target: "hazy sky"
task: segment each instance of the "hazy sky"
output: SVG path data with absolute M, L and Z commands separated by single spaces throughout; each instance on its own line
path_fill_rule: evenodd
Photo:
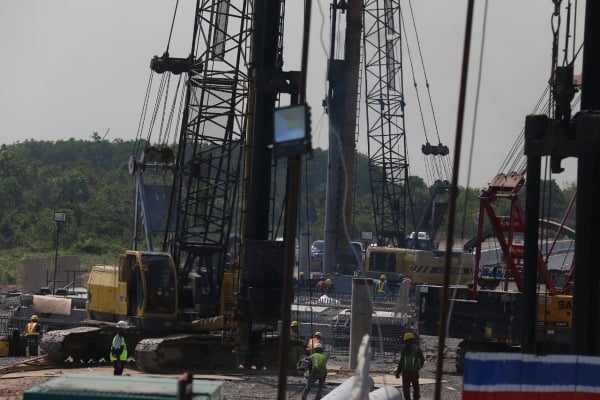
M 135 139 L 149 73 L 149 62 L 152 56 L 162 54 L 166 46 L 175 0 L 1 0 L 0 5 L 0 45 L 3 55 L 0 65 L 0 144 L 27 140 L 89 139 L 94 131 L 102 135 L 110 128 L 107 138 Z M 489 5 L 485 54 L 470 187 L 484 187 L 496 173 L 545 87 L 550 68 L 552 35 L 550 25 L 553 3 L 547 0 L 492 0 Z M 412 4 L 442 141 L 454 151 L 458 94 L 467 0 L 413 0 Z M 314 0 L 313 11 L 308 94 L 308 100 L 313 109 L 313 128 L 322 114 L 321 101 L 325 95 L 325 62 L 327 55 L 320 41 L 329 46 L 329 1 Z M 424 176 L 420 146 L 426 141 L 419 128 L 420 124 L 411 77 L 405 65 L 406 116 L 408 148 L 412 174 Z M 472 55 L 471 79 L 464 133 L 460 182 L 465 185 L 467 178 L 466 165 L 472 125 L 472 114 L 484 1 L 477 2 Z M 190 49 L 194 0 L 180 0 L 180 10 L 170 49 L 171 56 L 186 56 Z M 285 39 L 285 70 L 298 69 L 300 0 L 290 0 L 287 7 L 288 21 Z M 327 129 L 313 130 L 314 147 L 327 148 Z M 553 177 L 561 184 L 575 180 L 574 162 L 569 164 L 567 173 Z M 366 154 L 366 134 L 362 133 L 357 148 Z M 579 18 L 578 29 L 583 33 L 583 18 Z

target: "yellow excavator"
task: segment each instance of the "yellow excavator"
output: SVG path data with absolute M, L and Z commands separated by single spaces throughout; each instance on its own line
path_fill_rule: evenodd
M 442 285 L 445 267 L 445 251 L 439 251 L 392 247 L 368 247 L 365 259 L 365 269 L 367 276 L 375 277 L 385 273 L 391 283 L 401 275 L 410 279 L 415 284 L 423 284 Z M 452 284 L 465 285 L 473 281 L 474 265 L 474 256 L 470 253 L 461 251 L 452 253 L 450 277 Z
M 447 181 L 437 180 L 430 189 L 430 197 L 425 203 L 416 231 L 412 232 L 405 237 L 400 237 L 396 234 L 389 238 L 385 238 L 376 246 L 370 246 L 367 250 L 365 258 L 365 272 L 368 277 L 376 278 L 381 274 L 385 274 L 390 284 L 394 285 L 400 280 L 399 276 L 411 279 L 414 284 L 421 284 L 442 285 L 445 267 L 445 250 L 438 250 L 438 244 L 435 240 L 436 235 L 443 221 L 449 202 L 450 185 Z M 450 271 L 450 282 L 455 285 L 465 285 L 472 282 L 475 268 L 475 258 L 471 252 L 453 250 L 451 258 Z
M 61 363 L 66 360 L 83 361 L 106 359 L 106 354 L 114 334 L 114 323 L 121 319 L 128 320 L 131 327 L 127 335 L 127 342 L 139 368 L 146 371 L 155 371 L 198 366 L 198 360 L 202 359 L 205 367 L 220 368 L 229 368 L 238 362 L 235 352 L 237 325 L 235 307 L 237 297 L 239 272 L 233 268 L 224 274 L 221 296 L 221 309 L 217 317 L 193 319 L 198 313 L 188 312 L 189 320 L 182 319 L 182 311 L 179 306 L 179 293 L 177 273 L 173 259 L 169 253 L 159 252 L 127 251 L 118 256 L 118 265 L 99 265 L 92 268 L 88 282 L 87 325 L 67 330 L 52 331 L 45 333 L 40 347 L 55 362 Z M 276 354 L 265 354 L 264 365 L 274 364 Z M 266 346 L 275 352 L 275 346 Z
M 142 370 L 149 372 L 187 368 L 201 368 L 228 369 L 243 362 L 238 353 L 242 332 L 239 328 L 242 322 L 237 305 L 239 293 L 239 265 L 233 264 L 223 275 L 219 312 L 212 317 L 200 318 L 198 310 L 186 310 L 179 306 L 180 289 L 177 284 L 178 276 L 173 259 L 169 253 L 137 251 L 130 250 L 119 255 L 117 266 L 99 265 L 92 268 L 88 283 L 87 319 L 86 326 L 65 330 L 50 331 L 45 334 L 40 345 L 43 351 L 57 364 L 68 360 L 83 362 L 105 358 L 115 331 L 115 323 L 119 320 L 126 320 L 131 324 L 127 336 L 127 343 L 138 367 Z M 267 367 L 277 367 L 278 335 L 264 335 L 260 365 Z M 297 365 L 297 355 L 303 354 L 303 342 L 293 341 L 290 347 L 290 365 Z

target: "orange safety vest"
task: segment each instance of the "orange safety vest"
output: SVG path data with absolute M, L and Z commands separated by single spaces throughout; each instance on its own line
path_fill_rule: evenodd
M 322 280 L 317 282 L 316 287 L 317 290 L 324 294 L 327 294 L 330 289 L 330 285 L 327 285 L 326 281 Z
M 29 322 L 26 326 L 25 332 L 25 336 L 39 336 L 38 322 Z

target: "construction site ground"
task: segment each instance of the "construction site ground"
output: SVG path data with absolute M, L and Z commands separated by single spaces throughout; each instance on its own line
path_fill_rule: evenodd
M 112 375 L 113 370 L 110 364 L 93 364 L 82 367 L 59 367 L 49 364 L 43 357 L 17 358 L 3 356 L 0 360 L 0 399 L 10 400 L 23 398 L 24 392 L 30 388 L 35 387 L 53 378 L 68 374 Z M 229 400 L 244 399 L 277 399 L 279 380 L 278 371 L 272 370 L 238 369 L 225 371 L 196 371 L 193 376 L 198 379 L 220 380 L 224 382 L 223 386 L 224 398 Z M 454 353 L 456 341 L 448 341 L 443 376 L 441 383 L 441 398 L 445 400 L 458 400 L 462 398 L 462 375 L 456 374 L 454 364 Z M 437 339 L 433 337 L 421 337 L 427 361 L 421 373 L 421 400 L 434 399 L 435 388 Z M 376 387 L 392 384 L 401 390 L 401 380 L 392 375 L 396 367 L 396 361 L 391 357 L 379 357 L 376 353 L 371 362 L 370 371 Z M 329 373 L 324 395 L 349 378 L 356 374 L 348 368 L 348 357 L 332 356 L 329 362 Z M 299 372 L 293 371 L 288 376 L 286 387 L 288 399 L 299 399 L 304 387 L 305 379 Z M 132 365 L 128 365 L 124 373 L 125 376 L 156 376 L 177 378 L 180 372 L 169 374 L 146 374 L 138 370 Z M 309 398 L 314 398 L 314 388 Z

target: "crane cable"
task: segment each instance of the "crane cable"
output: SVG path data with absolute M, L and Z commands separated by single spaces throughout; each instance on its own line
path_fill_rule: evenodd
M 434 154 L 433 158 L 424 156 L 428 181 L 433 182 L 439 179 L 449 180 L 452 169 L 447 158 L 442 155 L 442 158 L 445 162 L 437 160 Z M 405 47 L 409 62 L 414 89 L 422 127 L 426 142 L 430 143 L 427 126 L 425 120 L 419 87 L 416 78 L 416 74 L 410 44 L 405 40 Z M 432 110 L 438 143 L 442 144 L 437 129 L 437 123 L 435 120 L 435 113 L 431 102 L 430 87 L 424 67 L 423 58 L 417 33 L 414 15 L 411 8 L 411 15 L 415 32 L 416 40 L 421 63 L 423 70 L 424 76 Z M 400 9 L 400 16 L 402 29 L 405 37 L 408 37 L 406 29 L 406 24 L 404 20 L 404 13 Z
M 561 21 L 561 15 L 560 8 L 563 0 L 553 0 L 554 6 L 554 10 L 551 17 L 552 41 L 552 60 L 549 85 L 553 87 L 548 103 L 548 115 L 552 118 L 556 118 L 556 100 L 554 96 L 556 91 L 556 73 L 558 66 L 558 57 L 559 37 Z M 549 167 L 550 157 L 544 157 L 544 165 L 543 174 L 540 191 L 541 191 L 540 208 L 539 210 L 540 218 L 549 220 L 553 192 L 551 182 L 551 171 Z M 566 65 L 569 41 L 568 36 L 568 22 L 566 31 L 567 39 L 564 44 L 564 60 Z M 548 243 L 549 230 L 542 230 L 543 238 L 542 242 Z M 570 7 L 568 7 L 567 16 L 567 21 L 570 16 Z M 538 281 L 537 291 L 539 292 L 540 286 L 540 282 Z
M 522 175 L 525 171 L 526 163 L 526 159 L 522 153 L 524 142 L 524 127 L 523 127 L 510 149 L 505 159 L 502 163 L 497 172 L 497 174 L 508 172 L 516 172 Z M 546 101 L 545 105 L 544 101 L 550 90 L 549 86 L 546 86 L 543 92 L 539 98 L 531 113 L 532 114 L 540 113 L 540 107 L 544 104 L 544 108 L 541 112 L 544 114 L 548 114 L 550 106 Z
M 151 138 L 154 127 L 163 98 L 164 98 L 166 103 L 166 92 L 167 94 L 170 82 L 170 74 L 162 74 L 160 83 L 158 91 L 157 100 L 154 106 L 148 131 L 146 139 L 149 144 L 151 143 Z M 161 135 L 159 132 L 159 136 Z
M 146 91 L 138 124 L 138 126 L 132 154 L 136 155 L 140 153 L 141 140 L 147 114 L 150 96 L 152 89 L 152 85 L 155 72 L 151 70 L 149 76 Z M 179 0 L 177 0 L 175 6 L 172 20 L 169 32 L 165 53 L 168 55 L 178 8 Z M 150 123 L 150 127 L 149 132 L 146 138 L 148 144 L 150 144 L 152 128 L 156 117 L 157 108 L 160 102 L 158 99 L 155 105 L 152 119 Z M 159 135 L 159 143 L 164 144 L 161 139 L 166 137 L 163 133 L 164 114 L 166 109 L 166 100 L 165 102 L 163 112 L 163 116 L 161 124 L 161 132 Z M 169 121 L 166 126 L 166 131 L 170 127 L 175 107 L 175 95 L 174 100 L 169 117 Z M 159 90 L 159 100 L 164 90 L 164 84 L 165 78 L 164 74 L 161 78 L 161 82 Z M 180 88 L 181 76 L 176 91 L 177 94 Z M 178 118 L 176 126 L 179 126 L 180 118 Z
M 430 109 L 432 116 L 432 121 L 435 129 L 435 133 L 439 144 L 443 143 L 442 142 L 439 133 L 439 129 L 436 116 L 435 110 L 432 99 L 430 85 L 427 73 L 425 66 L 424 59 L 421 48 L 420 40 L 418 32 L 415 21 L 414 13 L 412 5 L 412 0 L 409 0 L 408 4 L 412 22 L 413 29 L 415 34 L 415 39 L 419 56 L 421 67 L 424 77 Z M 445 173 L 446 173 L 445 177 L 450 177 L 452 168 L 449 158 L 445 157 L 442 157 L 442 164 L 444 165 Z
M 483 66 L 485 43 L 487 28 L 488 0 L 486 0 L 484 5 L 481 40 L 480 45 L 480 49 L 475 98 L 474 103 L 473 119 L 471 129 L 471 136 L 469 153 L 468 158 L 467 176 L 466 185 L 467 191 L 470 186 L 473 156 L 474 152 L 475 136 L 477 122 L 479 98 L 481 87 L 481 81 Z M 469 197 L 468 194 L 464 196 L 463 211 L 464 209 L 461 227 L 461 239 L 464 239 L 466 227 L 466 218 L 467 214 Z
M 138 123 L 138 126 L 136 136 L 134 143 L 134 146 L 132 150 L 132 154 L 135 155 L 139 154 L 140 150 L 141 140 L 141 136 L 144 129 L 144 125 L 150 96 L 154 74 L 154 72 L 150 70 L 150 74 L 148 80 L 146 91 L 143 102 L 142 109 Z
M 174 10 L 172 21 L 169 33 L 168 40 L 165 53 L 168 54 L 172 36 L 174 26 L 177 12 L 178 8 L 179 0 L 177 0 L 175 5 Z
M 525 136 L 524 126 L 509 151 L 507 156 L 501 165 L 497 173 L 516 172 L 522 175 L 526 174 L 526 158 L 522 152 L 524 146 Z M 487 8 L 487 1 L 484 15 L 484 19 L 480 58 L 480 73 L 478 78 L 476 99 L 475 104 L 469 161 L 467 187 L 470 187 L 470 173 L 471 169 L 474 145 L 474 141 L 477 113 L 477 109 L 482 61 L 483 63 L 484 39 L 486 30 Z M 559 0 L 554 0 L 555 8 L 552 15 L 553 39 L 553 57 L 556 57 L 558 53 L 558 40 L 560 20 L 559 10 Z M 546 85 L 544 90 L 530 114 L 536 114 L 540 113 L 540 109 L 543 103 L 544 107 L 541 113 L 549 116 L 551 112 L 551 101 L 543 102 L 550 95 L 551 85 Z M 565 43 L 563 64 L 568 64 L 567 56 L 568 52 L 568 39 L 570 36 L 569 30 L 570 24 L 567 22 L 567 29 Z M 573 46 L 573 63 L 583 47 L 583 43 L 576 51 L 576 46 Z M 580 101 L 580 94 L 571 102 L 575 107 Z M 571 21 L 571 1 L 567 8 L 569 14 L 567 20 Z M 462 229 L 464 233 L 466 223 L 466 215 L 463 215 Z M 464 209 L 467 209 L 467 198 L 465 197 Z M 554 58 L 553 61 L 553 72 L 557 62 Z M 574 39 L 576 23 L 574 21 L 573 34 Z M 550 177 L 546 171 L 546 178 L 550 180 Z M 575 11 L 573 18 L 575 21 L 576 13 Z M 544 194 L 546 189 L 544 185 L 543 192 Z M 552 78 L 548 79 L 551 83 Z
M 456 196 L 451 194 L 449 203 L 448 226 L 446 241 L 446 251 L 444 259 L 444 268 L 442 292 L 440 300 L 440 323 L 438 331 L 438 340 L 435 389 L 434 396 L 435 400 L 441 400 L 441 384 L 442 380 L 446 333 L 449 319 L 448 305 L 450 276 L 452 249 L 454 237 L 455 220 L 456 210 Z M 451 188 L 452 194 L 456 194 L 458 187 L 458 181 L 460 162 L 460 150 L 462 146 L 462 138 L 466 96 L 466 90 L 468 75 L 468 68 L 470 57 L 470 47 L 474 4 L 474 0 L 469 0 L 467 4 L 467 13 L 466 20 L 460 83 L 455 140 L 456 150 L 454 154 Z
M 524 126 L 509 151 L 507 156 L 496 173 L 498 174 L 512 172 L 516 172 L 522 175 L 526 173 L 526 158 L 523 154 L 522 150 L 524 145 Z M 544 114 L 550 116 L 552 112 L 551 85 L 546 85 L 544 90 L 530 114 Z M 574 63 L 578 57 L 583 47 L 583 42 L 579 47 L 573 46 L 573 50 L 572 59 L 570 63 Z M 580 93 L 572 100 L 572 107 L 574 108 L 580 103 Z M 566 55 L 563 61 L 564 66 L 570 62 L 566 58 L 568 51 L 568 45 L 566 45 L 562 52 Z M 559 31 L 553 29 L 553 45 L 557 43 Z M 558 63 L 557 60 L 553 60 L 553 68 L 548 81 L 552 83 L 552 77 L 554 73 L 555 67 Z M 566 37 L 573 37 L 573 42 L 575 39 L 575 32 L 571 35 L 567 33 Z M 558 55 L 558 49 L 554 49 L 552 53 Z M 556 8 L 552 15 L 555 19 Z M 568 11 L 571 7 L 571 2 L 569 2 Z M 575 20 L 576 14 L 571 15 Z M 569 19 L 572 19 L 570 14 Z M 574 24 L 573 31 L 576 25 Z M 544 106 L 542 110 L 542 103 Z

